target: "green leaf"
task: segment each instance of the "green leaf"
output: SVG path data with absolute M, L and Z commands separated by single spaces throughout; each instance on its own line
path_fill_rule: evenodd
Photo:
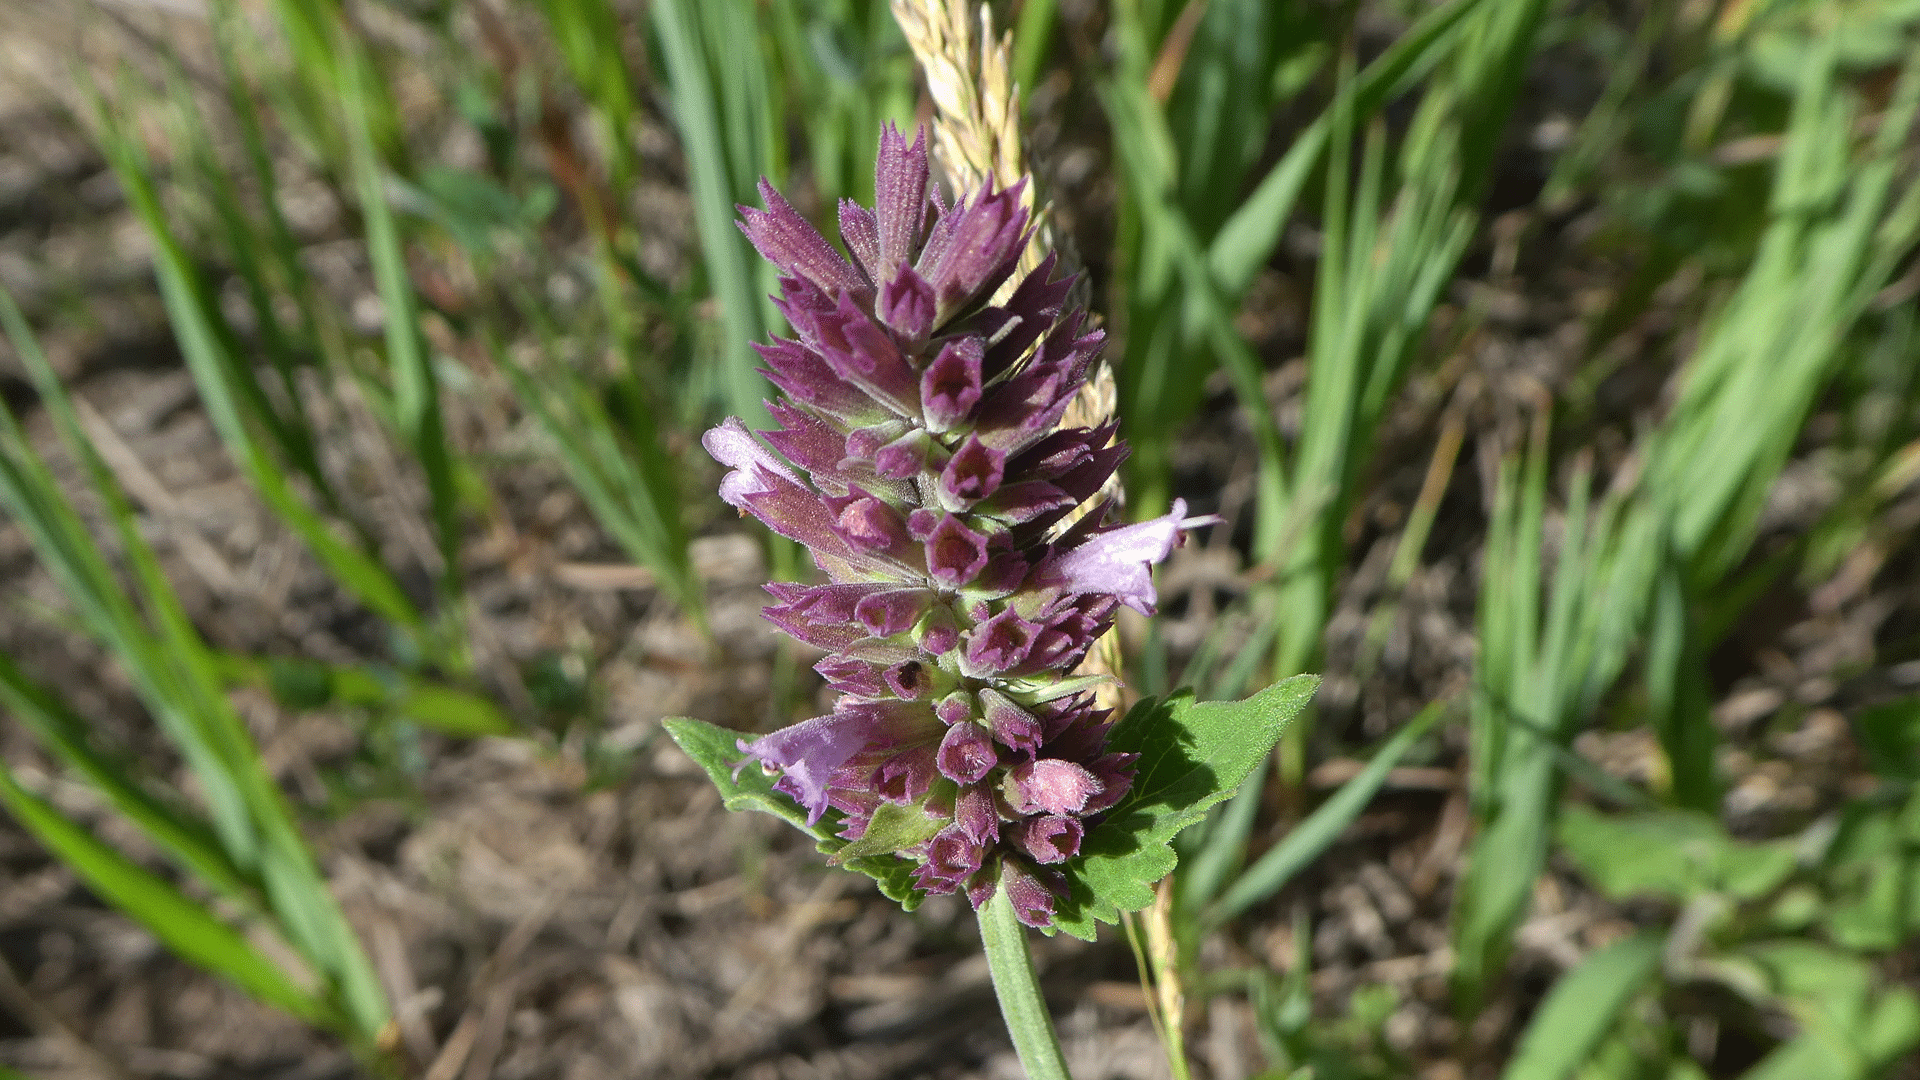
M 1601 891 L 1616 900 L 1650 892 L 1684 899 L 1706 890 L 1722 891 L 1745 900 L 1773 891 L 1792 871 L 1796 861 L 1791 841 L 1751 844 L 1734 841 L 1712 818 L 1690 813 L 1661 811 L 1608 817 L 1579 806 L 1569 806 L 1563 813 L 1558 835 L 1567 852 Z
M 1642 933 L 1591 954 L 1554 985 L 1528 1026 L 1517 1051 L 1503 1075 L 1503 1080 L 1565 1080 L 1590 1056 L 1611 1027 L 1618 1012 L 1657 970 L 1664 940 L 1658 934 Z
M 1861 711 L 1854 721 L 1855 731 L 1875 773 L 1887 779 L 1920 780 L 1920 696 L 1913 696 Z
M 1129 793 L 1083 841 L 1081 857 L 1066 866 L 1071 894 L 1055 914 L 1054 927 L 1086 940 L 1094 939 L 1098 922 L 1116 923 L 1122 913 L 1142 909 L 1153 901 L 1153 885 L 1173 869 L 1177 859 L 1169 843 L 1179 831 L 1202 820 L 1208 809 L 1227 798 L 1270 751 L 1289 722 L 1306 707 L 1319 683 L 1317 676 L 1301 675 L 1282 681 L 1241 702 L 1196 703 L 1188 690 L 1161 701 L 1143 700 L 1112 730 L 1110 749 L 1141 754 L 1137 774 Z

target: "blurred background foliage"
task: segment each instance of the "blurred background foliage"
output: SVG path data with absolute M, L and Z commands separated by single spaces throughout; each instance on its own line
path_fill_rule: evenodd
M 1125 628 L 1135 688 L 1232 698 L 1300 670 L 1330 674 L 1317 715 L 1196 835 L 1136 943 L 1173 1075 L 1198 1075 L 1181 1046 L 1212 998 L 1246 1003 L 1270 1077 L 1860 1078 L 1920 1075 L 1920 576 L 1919 184 L 1920 5 L 1908 0 L 1367 0 L 1025 0 L 993 6 L 1011 41 L 1041 196 L 1106 325 L 1125 436 L 1129 514 L 1156 515 L 1176 496 L 1229 520 L 1195 560 L 1168 568 L 1169 617 Z M 0 765 L 0 803 L 82 882 L 180 956 L 345 1042 L 369 1073 L 438 1075 L 402 1047 L 391 1002 L 302 831 L 373 798 L 416 805 L 428 757 L 468 738 L 520 739 L 584 761 L 586 786 L 628 784 L 634 746 L 611 741 L 591 649 L 514 651 L 492 638 L 471 581 L 481 548 L 525 514 L 510 475 L 531 460 L 560 473 L 624 563 L 591 566 L 676 607 L 724 667 L 696 539 L 730 531 L 696 436 L 722 414 L 766 422 L 752 343 L 782 330 L 767 269 L 732 224 L 764 176 L 825 224 L 837 199 L 869 200 L 878 128 L 928 115 L 915 64 L 884 0 L 216 0 L 155 13 L 105 5 L 84 14 L 146 48 L 66 57 L 57 90 L 139 224 L 178 361 L 236 473 L 351 613 L 345 655 L 216 645 L 155 554 L 195 543 L 35 337 L 79 316 L 57 287 L 8 285 L 0 507 L 59 595 L 10 601 L 7 618 L 93 641 L 159 736 L 123 739 L 24 656 L 0 657 L 0 713 L 26 737 Z M 1445 914 L 1427 1013 L 1406 1014 L 1405 990 L 1381 979 L 1329 1001 L 1315 970 L 1332 962 L 1298 881 L 1383 796 L 1441 772 L 1454 796 L 1422 803 L 1442 866 L 1415 893 Z M 316 796 L 288 797 L 233 697 L 250 688 L 288 712 L 353 715 L 356 749 Z M 1547 895 L 1583 889 L 1614 914 L 1566 940 L 1557 971 L 1515 960 Z M 790 717 L 813 693 L 804 658 L 781 652 L 762 716 Z M 1828 774 L 1798 803 L 1755 793 L 1795 780 L 1794 740 L 1818 742 Z M 55 788 L 76 786 L 126 828 L 100 829 Z M 1394 1030 L 1397 1015 L 1429 1016 L 1426 1034 Z M 776 545 L 773 573 L 808 572 Z

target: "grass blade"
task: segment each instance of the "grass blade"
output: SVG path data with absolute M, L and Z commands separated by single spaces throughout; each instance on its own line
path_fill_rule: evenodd
M 345 113 L 352 165 L 365 226 L 368 253 L 382 307 L 387 355 L 392 380 L 394 409 L 401 434 L 425 473 L 440 559 L 444 601 L 459 595 L 459 501 L 453 452 L 442 419 L 438 381 L 420 326 L 418 306 L 402 250 L 399 227 L 384 189 L 375 143 L 373 76 L 368 59 L 343 25 L 337 30 L 339 95 Z M 458 617 L 458 603 L 445 603 L 441 617 Z
M 1430 704 L 1377 751 L 1367 766 L 1246 870 L 1206 908 L 1200 918 L 1203 925 L 1217 927 L 1280 891 L 1293 877 L 1319 857 L 1369 805 L 1390 772 L 1407 752 L 1446 715 L 1442 702 Z M 1196 891 L 1196 899 L 1207 899 Z
M 88 781 L 115 809 L 210 886 L 231 898 L 258 905 L 256 889 L 229 857 L 216 836 L 196 814 L 172 800 L 163 800 L 135 779 L 132 763 L 112 758 L 94 749 L 87 724 L 53 693 L 28 677 L 11 658 L 0 654 L 0 704 L 64 764 Z
M 23 787 L 4 764 L 0 764 L 0 800 L 20 823 L 85 880 L 100 897 L 141 923 L 172 951 L 201 968 L 230 979 L 253 996 L 312 1024 L 336 1027 L 329 1005 L 299 985 L 283 970 L 255 950 L 240 933 L 162 879 L 132 862 Z
M 153 241 L 155 270 L 174 333 L 209 417 L 228 450 L 266 504 L 296 533 L 335 580 L 382 617 L 417 636 L 424 636 L 426 622 L 388 570 L 357 547 L 343 540 L 294 490 L 270 452 L 256 438 L 231 372 L 241 364 L 238 343 L 219 308 L 218 299 L 170 228 L 143 152 L 103 107 L 98 111 L 100 143 L 135 211 Z M 0 315 L 6 318 L 15 344 L 24 357 L 34 350 L 10 300 L 0 296 Z
M 1587 1061 L 1612 1026 L 1619 1012 L 1658 970 L 1664 943 L 1662 935 L 1643 932 L 1590 954 L 1578 966 L 1558 980 L 1530 1022 L 1514 1056 L 1502 1074 L 1503 1080 L 1565 1080 Z
M 285 937 L 317 971 L 346 1021 L 344 1033 L 368 1054 L 388 1017 L 386 1002 L 371 967 L 324 882 L 287 803 L 268 772 L 242 720 L 220 686 L 216 662 L 191 623 L 139 529 L 125 497 L 82 432 L 78 417 L 9 296 L 0 290 L 0 316 L 67 451 L 79 462 L 105 508 L 135 588 L 124 586 L 8 410 L 0 407 L 0 497 L 35 547 L 41 559 L 79 609 L 85 628 L 121 662 L 141 699 L 184 758 L 209 809 L 213 829 L 229 861 L 255 883 Z
M 522 405 L 530 410 L 557 449 L 567 473 L 599 522 L 635 561 L 654 570 L 666 592 L 704 628 L 704 589 L 692 567 L 686 531 L 681 519 L 674 465 L 651 427 L 652 418 L 645 408 L 630 409 L 628 418 L 643 427 L 623 433 L 610 412 L 577 372 L 550 359 L 539 379 L 497 350 L 495 361 L 508 376 Z
M 707 18 L 691 0 L 659 0 L 650 10 L 666 64 L 676 122 L 687 159 L 698 235 L 710 286 L 721 307 L 723 337 L 718 347 L 721 397 L 728 409 L 755 429 L 771 423 L 762 402 L 767 390 L 750 343 L 761 341 L 771 322 L 760 296 L 763 291 L 746 242 L 734 226 L 735 204 L 752 196 L 735 185 L 738 176 L 766 172 L 764 160 L 735 161 L 728 151 L 750 151 L 754 142 L 748 134 L 723 125 L 722 103 L 715 87 L 721 74 L 709 64 L 710 49 L 725 47 L 737 51 L 757 43 L 757 39 L 716 43 L 702 39 Z M 725 120 L 755 113 L 734 94 Z M 752 70 L 745 61 L 731 67 Z

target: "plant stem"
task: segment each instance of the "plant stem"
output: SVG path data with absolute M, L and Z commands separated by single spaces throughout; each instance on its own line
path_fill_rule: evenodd
M 1071 1080 L 1039 986 L 1028 946 L 1026 929 L 1018 920 L 1004 888 L 999 888 L 978 913 L 982 940 L 999 1004 L 1020 1061 L 1030 1080 Z

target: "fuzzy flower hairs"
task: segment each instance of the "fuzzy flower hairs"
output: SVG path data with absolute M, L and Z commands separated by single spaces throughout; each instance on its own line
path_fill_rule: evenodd
M 987 300 L 1011 277 L 1030 232 L 1018 185 L 961 193 L 950 206 L 930 182 L 924 132 L 910 143 L 890 124 L 880 139 L 873 210 L 843 200 L 838 225 L 850 262 L 763 180 L 764 211 L 742 207 L 742 230 L 782 275 L 778 306 L 798 336 L 758 347 L 786 401 L 768 405 L 781 428 L 755 434 L 734 417 L 705 434 L 707 452 L 730 469 L 719 489 L 724 500 L 806 547 L 829 581 L 819 585 L 772 584 L 767 618 L 791 636 L 829 652 L 815 667 L 842 696 L 833 712 L 739 745 L 747 760 L 779 776 L 774 788 L 803 806 L 809 826 L 837 811 L 837 835 L 867 854 L 890 853 L 913 863 L 913 888 L 938 895 L 964 889 L 976 909 L 1003 887 L 1022 923 L 1045 928 L 1066 885 L 1055 868 L 1075 857 L 1094 817 L 1119 802 L 1133 781 L 1136 755 L 1107 751 L 1110 717 L 1071 673 L 1123 604 L 1149 614 L 1156 600 L 1149 569 L 1206 518 L 1186 518 L 1184 504 L 1149 522 L 1117 527 L 1106 501 L 1063 528 L 1071 512 L 1096 495 L 1127 453 L 1111 426 L 1060 429 L 1061 419 L 1101 348 L 1104 335 L 1065 305 L 1073 280 L 1053 280 L 1050 255 L 997 306 Z

